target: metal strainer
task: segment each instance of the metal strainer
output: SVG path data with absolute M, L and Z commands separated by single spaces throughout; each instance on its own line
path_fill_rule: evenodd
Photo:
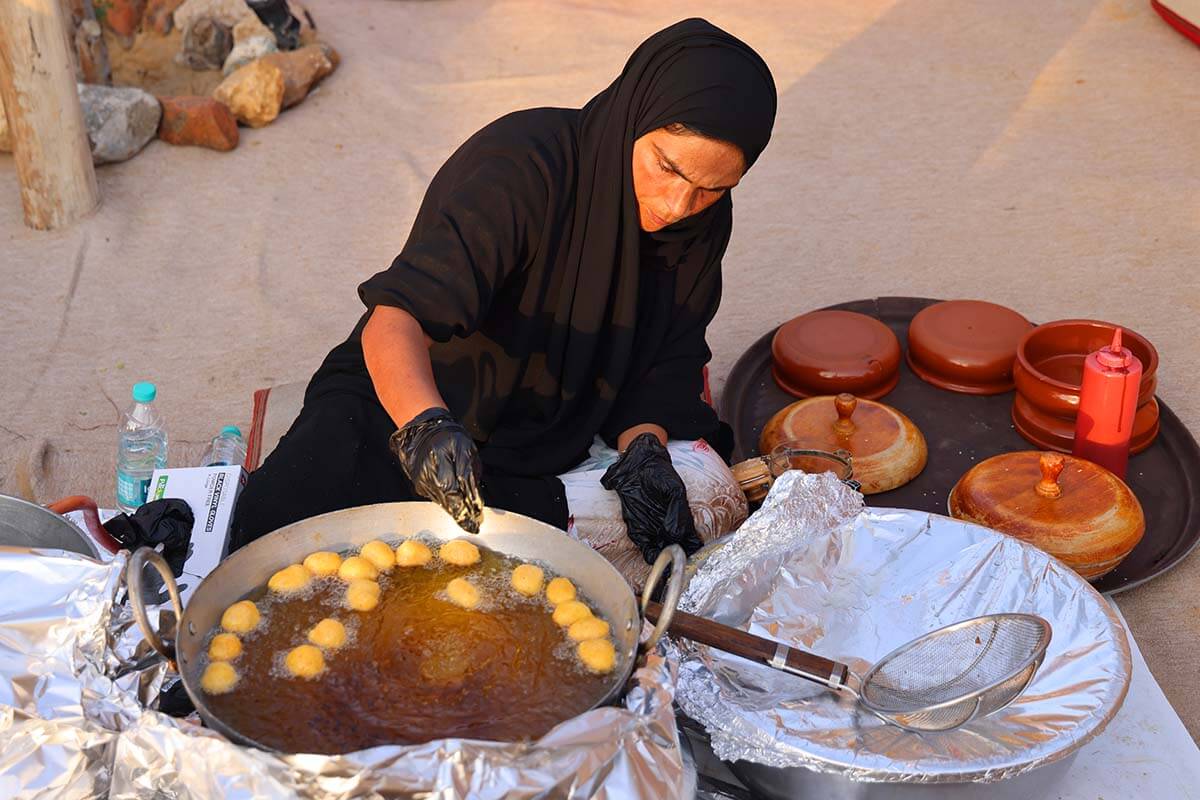
M 858 690 L 845 687 L 857 695 L 861 704 L 877 716 L 903 728 L 916 731 L 946 731 L 1003 708 L 1024 691 L 1040 666 L 1052 636 L 1048 621 L 1036 615 L 1009 613 L 976 617 L 932 631 L 888 653 L 863 675 Z
M 1051 625 L 1040 616 L 1017 613 L 993 614 L 970 619 L 932 631 L 888 653 L 859 678 L 846 665 L 710 620 L 677 611 L 667 619 L 670 634 L 714 647 L 854 696 L 862 706 L 884 721 L 915 732 L 947 731 L 1003 708 L 1024 691 L 1041 664 L 1051 638 Z M 643 607 L 649 619 L 659 620 L 660 607 L 644 596 Z

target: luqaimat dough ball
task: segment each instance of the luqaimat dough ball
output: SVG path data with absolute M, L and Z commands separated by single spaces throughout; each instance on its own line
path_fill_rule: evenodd
M 594 616 L 590 616 L 579 620 L 571 624 L 568 629 L 568 636 L 573 640 L 579 642 L 607 637 L 610 627 L 607 622 Z
M 390 546 L 380 540 L 374 540 L 361 547 L 360 555 L 371 563 L 378 571 L 385 572 L 395 567 L 395 554 Z
M 396 550 L 396 564 L 402 567 L 416 567 L 426 565 L 432 558 L 433 554 L 429 547 L 419 540 L 410 539 L 403 542 Z
M 611 671 L 615 665 L 616 657 L 614 646 L 610 640 L 606 638 L 583 641 L 577 647 L 578 656 L 585 667 L 594 672 L 602 673 Z
M 514 569 L 511 576 L 511 583 L 513 588 L 522 595 L 533 597 L 540 592 L 543 584 L 544 574 L 542 569 L 532 564 L 521 564 Z
M 308 641 L 312 644 L 325 649 L 337 649 L 346 643 L 347 633 L 344 625 L 336 619 L 326 618 L 317 623 L 308 633 Z
M 215 695 L 227 693 L 235 687 L 238 681 L 238 675 L 235 669 L 226 661 L 214 661 L 207 666 L 201 677 L 200 683 L 204 692 Z
M 225 661 L 232 660 L 241 655 L 243 648 L 240 640 L 236 635 L 229 633 L 220 633 L 213 637 L 209 649 L 209 656 L 212 661 Z
M 369 611 L 375 608 L 380 600 L 381 590 L 378 584 L 371 580 L 361 579 L 350 580 L 345 596 L 347 605 L 351 608 L 358 611 Z
M 548 601 L 555 606 L 575 599 L 576 595 L 576 589 L 569 579 L 561 577 L 556 577 L 547 584 L 546 591 L 546 596 Z
M 336 574 L 342 563 L 342 558 L 338 553 L 329 551 L 318 551 L 307 556 L 303 561 L 303 566 L 316 576 L 327 576 Z
M 301 645 L 290 650 L 285 659 L 285 665 L 288 671 L 294 676 L 304 678 L 312 678 L 318 676 L 325 668 L 324 658 L 320 649 L 312 645 Z
M 339 577 L 348 581 L 363 579 L 373 581 L 378 577 L 378 571 L 372 562 L 361 556 L 351 556 L 343 561 L 338 571 Z
M 479 549 L 472 543 L 462 539 L 456 539 L 445 543 L 439 548 L 439 557 L 448 563 L 459 566 L 468 566 L 478 563 L 481 557 Z
M 245 600 L 235 603 L 226 609 L 221 618 L 221 627 L 226 631 L 234 633 L 243 633 L 251 631 L 259 624 L 261 617 L 255 605 L 250 601 Z
M 472 609 L 478 606 L 480 599 L 480 595 L 478 589 L 468 581 L 462 578 L 454 578 L 446 586 L 447 595 L 452 602 L 466 609 Z
M 300 564 L 293 564 L 273 574 L 268 581 L 268 588 L 273 591 L 284 593 L 292 593 L 302 589 L 311 581 L 312 574 L 307 568 Z
M 557 606 L 554 611 L 552 617 L 553 621 L 560 626 L 567 627 L 581 620 L 592 616 L 592 612 L 587 605 L 577 600 L 570 600 Z

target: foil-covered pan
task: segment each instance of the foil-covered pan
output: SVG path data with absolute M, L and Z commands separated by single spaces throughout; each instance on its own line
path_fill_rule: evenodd
M 679 704 L 685 713 L 705 725 L 719 758 L 778 768 L 801 768 L 861 781 L 918 783 L 987 782 L 1009 778 L 1065 758 L 1102 731 L 1124 701 L 1132 668 L 1124 626 L 1101 596 L 1070 569 L 1033 547 L 983 527 L 923 512 L 862 508 L 862 498 L 829 475 L 808 475 L 794 471 L 779 478 L 760 510 L 696 569 L 679 607 L 863 669 L 897 646 L 925 632 L 967 618 L 995 612 L 1027 612 L 1049 620 L 1054 634 L 1043 664 L 1027 690 L 1006 708 L 951 732 L 917 735 L 885 724 L 846 699 L 783 674 L 701 646 L 671 639 L 667 651 L 680 658 Z

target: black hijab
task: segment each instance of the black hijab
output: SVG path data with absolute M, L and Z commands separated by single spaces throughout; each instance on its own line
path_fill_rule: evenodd
M 749 167 L 767 145 L 776 109 L 775 87 L 766 64 L 747 45 L 705 21 L 691 18 L 656 33 L 638 47 L 617 79 L 581 109 L 535 109 L 506 115 L 474 135 L 447 161 L 429 187 L 405 248 L 389 268 L 363 283 L 359 291 L 366 306 L 393 305 L 412 313 L 435 343 L 430 350 L 437 384 L 449 408 L 480 444 L 487 503 L 529 511 L 488 494 L 489 476 L 554 476 L 581 461 L 597 432 L 612 442 L 629 425 L 648 421 L 663 425 L 674 439 L 717 435 L 716 414 L 700 400 L 701 370 L 710 355 L 703 336 L 720 298 L 720 262 L 733 224 L 728 194 L 704 211 L 652 235 L 642 234 L 632 179 L 632 143 L 641 135 L 674 122 L 739 146 Z M 365 375 L 359 339 L 366 316 L 348 342 L 332 354 L 310 386 L 309 396 L 337 383 L 324 377 L 350 371 Z M 653 277 L 642 275 L 648 261 L 661 267 Z

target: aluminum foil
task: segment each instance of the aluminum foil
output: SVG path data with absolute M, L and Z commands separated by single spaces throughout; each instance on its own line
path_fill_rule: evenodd
M 725 760 L 745 760 L 776 767 L 803 767 L 860 781 L 929 783 L 999 781 L 1064 758 L 1098 734 L 1118 711 L 1128 688 L 1132 662 L 1124 628 L 1106 601 L 1070 569 L 1032 546 L 982 527 L 923 512 L 862 508 L 861 497 L 828 475 L 807 475 L 793 470 L 777 480 L 761 509 L 698 568 L 680 607 L 843 662 L 860 676 L 876 659 L 925 632 L 969 617 L 998 612 L 1029 612 L 1046 617 L 1054 631 L 1044 662 L 1028 689 L 1008 707 L 952 732 L 916 734 L 888 725 L 857 706 L 854 700 L 792 676 L 698 645 L 670 643 L 667 651 L 681 661 L 677 699 L 683 711 L 707 727 L 715 754 Z
M 637 673 L 622 706 L 596 709 L 563 723 L 533 744 L 446 740 L 409 747 L 380 747 L 342 756 L 273 754 L 237 745 L 191 720 L 172 719 L 150 708 L 168 674 L 165 662 L 150 650 L 120 599 L 124 555 L 106 564 L 69 553 L 0 548 L 0 798 L 285 798 L 300 796 L 317 800 L 390 797 L 453 798 L 658 798 L 682 796 L 695 777 L 684 765 L 672 707 L 676 671 L 674 662 L 653 654 Z

